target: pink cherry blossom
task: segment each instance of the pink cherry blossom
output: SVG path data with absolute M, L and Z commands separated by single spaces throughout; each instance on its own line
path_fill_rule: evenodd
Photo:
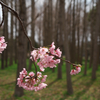
M 55 56 L 61 57 L 62 52 L 61 52 L 59 48 L 58 47 L 55 51 L 55 47 L 54 42 L 50 45 L 52 46 L 49 48 L 51 54 Z
M 76 70 L 72 69 L 70 73 L 72 75 L 76 75 Z
M 39 86 L 39 90 L 44 89 L 42 88 L 46 88 L 47 84 L 44 83 L 40 83 Z
M 54 42 L 52 42 L 51 46 L 54 50 L 55 48 Z
M 40 89 L 46 88 L 47 84 L 43 83 L 39 84 L 39 86 L 35 87 L 35 91 L 42 90 Z
M 4 36 L 1 36 L 0 39 L 0 43 L 4 43 L 5 41 Z
M 51 54 L 55 55 L 55 48 L 54 41 L 51 45 L 51 47 L 49 49 Z
M 47 75 L 44 75 L 42 79 L 41 78 L 41 82 L 45 82 L 47 77 Z
M 77 66 L 76 67 L 76 73 L 78 74 L 81 70 L 81 68 Z
M 40 68 L 40 71 L 44 71 L 46 69 L 44 68 L 50 67 L 51 68 L 56 67 L 56 64 L 60 63 L 60 59 L 57 58 L 61 57 L 62 52 L 61 52 L 59 48 L 55 50 L 55 46 L 53 41 L 50 48 L 42 47 L 38 48 L 37 50 L 33 50 L 31 53 L 31 58 L 30 56 L 31 60 L 33 57 L 36 63 L 37 62 L 37 64 Z M 37 60 L 39 61 L 38 63 Z
M 41 47 L 36 50 L 34 50 L 31 52 L 31 56 L 30 58 L 33 62 L 34 60 L 40 68 L 40 71 L 44 71 L 45 69 L 45 68 L 49 67 L 52 68 L 56 67 L 56 64 L 60 63 L 60 58 L 62 54 L 62 53 L 58 47 L 55 51 L 55 46 L 53 41 L 50 47 L 51 48 Z M 27 90 L 32 90 L 36 91 L 40 90 L 44 88 L 46 88 L 47 84 L 43 82 L 45 82 L 46 81 L 47 75 L 42 75 L 42 73 L 40 72 L 36 72 L 38 73 L 30 72 L 29 75 L 24 67 L 23 69 L 20 73 L 19 78 L 17 80 L 17 85 L 19 85 L 19 87 L 22 87 Z M 81 70 L 81 65 L 79 64 L 75 66 L 74 64 L 74 66 L 75 68 L 71 70 L 70 74 L 73 75 L 74 75 L 78 74 Z
M 37 91 L 43 89 L 44 87 L 45 89 L 47 85 L 48 84 L 42 83 L 46 81 L 47 75 L 42 75 L 42 73 L 41 72 L 37 72 L 37 78 L 35 78 L 35 76 L 34 72 L 30 72 L 29 75 L 24 67 L 23 69 L 20 73 L 19 78 L 17 78 L 17 85 L 19 85 L 19 87 L 22 87 L 27 90 L 33 90 Z
M 33 77 L 35 75 L 32 71 L 31 73 L 30 71 L 29 76 Z
M 6 50 L 7 44 L 5 42 L 4 36 L 3 36 L 1 37 L 0 38 L 0 52 L 1 54 L 3 50 L 4 51 L 5 48 Z
M 75 68 L 77 69 L 72 69 L 70 73 L 72 75 L 74 75 L 78 74 L 81 70 L 81 68 L 76 65 Z
M 56 56 L 61 57 L 62 52 L 61 52 L 59 48 L 56 48 L 58 49 L 54 52 L 56 52 Z
M 7 44 L 5 43 L 0 43 L 0 52 L 1 54 L 3 50 L 4 51 L 5 48 L 6 50 Z
M 38 51 L 37 50 L 33 50 L 31 53 L 31 54 L 33 57 L 36 62 L 38 58 Z M 32 59 L 32 57 L 29 58 Z
M 40 55 L 45 55 L 48 51 L 48 49 L 44 47 L 42 48 L 41 46 L 39 50 Z

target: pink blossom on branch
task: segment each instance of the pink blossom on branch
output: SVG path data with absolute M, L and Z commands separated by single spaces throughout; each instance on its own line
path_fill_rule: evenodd
M 23 69 L 20 73 L 19 78 L 17 78 L 17 85 L 19 85 L 19 87 L 22 87 L 27 90 L 32 90 L 36 91 L 40 90 L 44 88 L 46 88 L 47 84 L 43 83 L 44 81 L 45 83 L 47 75 L 42 75 L 42 73 L 41 72 L 37 72 L 37 78 L 33 77 L 35 76 L 35 73 L 31 72 L 30 71 L 29 75 L 24 67 Z
M 80 71 L 81 73 L 81 65 L 79 64 L 75 66 L 75 69 L 72 69 L 70 73 L 71 75 L 75 75 L 79 73 Z
M 1 35 L 0 40 L 1 43 L 5 42 L 4 36 L 2 36 Z
M 7 44 L 5 42 L 4 36 L 1 36 L 0 39 L 0 52 L 1 54 L 3 50 L 4 51 L 5 48 L 6 50 Z
M 58 47 L 55 51 L 55 48 L 54 41 L 49 48 L 43 47 L 41 47 L 32 51 L 31 53 L 31 57 L 30 58 L 33 62 L 35 61 L 40 68 L 40 71 L 44 71 L 46 67 L 47 68 L 48 67 L 52 68 L 56 67 L 56 64 L 60 63 L 62 53 Z M 42 75 L 42 73 L 41 72 L 37 72 L 36 70 L 36 73 L 30 72 L 29 75 L 24 67 L 23 69 L 20 73 L 17 83 L 18 86 L 19 84 L 19 87 L 22 87 L 27 90 L 32 90 L 36 91 L 40 90 L 44 88 L 46 88 L 47 84 L 43 83 L 46 81 L 47 75 Z M 71 75 L 75 75 L 79 73 L 81 70 L 81 66 L 80 64 L 76 65 L 71 63 L 72 62 L 66 61 L 69 63 L 73 65 L 74 69 L 72 69 L 70 73 Z
M 36 63 L 39 58 L 39 62 L 36 64 L 40 67 L 40 71 L 43 71 L 46 70 L 44 69 L 48 67 L 52 68 L 56 67 L 56 64 L 60 63 L 60 58 L 62 53 L 58 47 L 55 51 L 55 47 L 54 42 L 53 42 L 50 47 L 51 48 L 41 47 L 36 50 L 34 50 L 31 52 L 31 56 L 30 59 L 34 58 L 34 60 Z

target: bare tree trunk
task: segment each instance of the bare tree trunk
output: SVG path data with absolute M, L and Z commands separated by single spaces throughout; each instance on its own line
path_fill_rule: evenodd
M 94 42 L 93 35 L 93 30 L 92 32 L 93 27 L 91 30 L 91 46 L 90 53 L 90 57 L 89 68 L 93 67 L 92 66 L 93 60 L 93 46 Z
M 48 34 L 47 32 L 49 39 L 47 39 L 48 43 L 47 41 L 48 44 L 47 45 L 51 44 L 53 40 L 53 32 L 54 34 L 53 29 L 53 12 L 52 7 L 53 9 L 52 5 L 53 7 L 52 2 L 52 0 L 48 0 Z M 54 72 L 54 69 L 56 68 L 52 68 L 52 72 Z
M 4 14 L 4 20 L 5 18 L 4 23 L 3 34 L 5 37 L 6 41 L 8 41 L 8 13 L 6 7 L 4 10 L 5 14 L 4 12 L 5 16 Z M 4 54 L 2 55 L 3 58 L 2 63 L 5 63 L 1 65 L 4 65 L 4 67 L 8 67 L 8 46 L 4 52 L 3 50 Z M 6 0 L 3 1 L 7 4 L 8 1 Z M 4 58 L 3 56 L 4 55 Z M 3 60 L 4 60 L 4 61 L 3 62 Z
M 69 94 L 73 94 L 73 91 L 71 78 L 70 71 L 71 67 L 70 64 L 66 63 L 66 71 L 67 85 L 67 90 Z M 70 55 L 69 51 L 68 40 L 68 38 L 66 34 L 68 33 L 65 33 L 65 40 L 64 47 L 66 52 L 65 53 L 66 59 L 70 60 L 70 56 L 69 53 Z M 66 47 L 66 45 L 67 45 L 67 46 Z
M 75 40 L 75 0 L 73 0 L 73 17 L 72 21 L 73 19 L 72 26 L 72 41 L 71 54 L 71 60 L 74 64 L 75 61 L 76 55 L 75 51 L 76 53 L 75 49 L 76 51 L 76 48 L 75 43 L 76 45 Z
M 94 0 L 93 0 L 93 4 L 92 8 L 93 8 L 92 12 L 90 16 L 91 18 L 90 17 L 91 27 L 90 25 L 91 29 L 91 42 L 90 53 L 90 57 L 89 68 L 91 68 L 93 63 L 93 48 L 94 44 L 93 46 L 94 42 L 94 37 L 95 31 L 94 33 L 95 21 L 95 15 L 96 15 L 94 7 Z
M 3 51 L 1 57 L 0 55 L 1 61 L 1 67 L 0 68 L 3 69 L 4 69 L 4 53 Z M 4 35 L 4 27 L 2 28 L 0 28 L 0 32 L 3 37 Z
M 68 60 L 70 60 L 70 55 L 69 48 L 68 35 L 69 31 L 70 33 L 71 27 L 70 29 L 71 21 L 71 12 L 70 14 L 71 10 L 71 3 L 70 3 L 67 14 L 67 17 L 65 27 L 66 29 L 64 35 L 64 44 L 65 58 Z M 71 68 L 70 64 L 66 63 L 66 72 L 67 86 L 67 90 L 69 94 L 73 94 L 73 91 L 71 77 L 70 72 Z M 64 20 L 64 22 L 65 22 L 65 21 Z
M 87 36 L 85 36 L 85 64 L 84 75 L 88 74 L 87 73 L 87 63 L 88 59 L 87 48 Z
M 58 24 L 58 48 L 59 46 L 62 51 L 63 47 L 63 39 L 65 30 L 64 29 L 65 25 L 64 27 L 64 19 L 65 15 L 64 10 L 65 12 L 64 4 L 65 6 L 65 1 L 63 0 L 59 0 L 59 8 L 58 21 L 59 19 Z M 58 64 L 58 79 L 62 79 L 62 65 L 63 63 L 62 60 L 60 64 Z
M 79 64 L 80 51 L 80 34 L 79 36 L 80 28 L 80 15 L 81 3 L 78 2 L 78 0 L 77 1 L 77 12 L 78 10 L 77 19 L 77 42 L 78 40 L 77 47 L 77 61 Z
M 39 39 L 38 37 L 39 43 L 39 48 L 41 46 L 42 36 L 42 18 L 40 18 L 40 20 L 38 24 L 39 32 Z
M 35 36 L 34 26 L 35 28 L 35 22 L 32 22 L 31 27 L 31 38 L 33 46 L 35 45 L 34 34 Z M 35 20 L 34 19 L 35 13 L 35 1 L 33 0 L 31 0 L 31 5 L 32 3 L 31 8 L 32 6 L 31 13 L 31 21 Z M 32 65 L 32 61 L 30 59 L 29 63 L 29 67 L 28 70 L 31 70 Z
M 46 46 L 48 45 L 48 7 L 45 9 L 44 7 L 44 11 L 43 24 L 43 45 Z M 44 6 L 45 8 L 47 4 L 47 0 L 44 4 Z
M 84 12 L 83 25 L 83 32 L 81 45 L 81 55 L 80 60 L 80 64 L 82 64 L 83 56 L 84 43 L 85 33 L 86 29 L 84 28 L 86 28 L 85 24 L 86 20 L 85 22 L 86 18 L 86 0 L 84 0 Z
M 44 38 L 43 36 L 44 40 L 44 44 L 42 45 L 46 46 L 51 44 L 53 39 L 52 40 L 53 34 L 53 29 L 52 31 L 53 25 L 53 24 L 52 20 L 53 22 L 52 17 L 52 0 L 47 0 L 44 5 L 46 5 L 44 7 L 46 7 L 46 9 L 44 8 L 44 13 L 43 24 Z M 47 8 L 46 6 L 48 4 Z
M 58 46 L 58 16 L 59 12 L 58 14 L 59 7 L 58 9 L 59 3 L 59 1 L 58 0 L 56 1 L 56 5 L 55 18 L 55 31 L 54 38 L 56 46 Z
M 54 17 L 55 17 L 54 23 L 54 27 L 53 40 L 54 41 L 56 46 L 58 46 L 58 13 L 59 7 L 58 9 L 59 3 L 59 1 L 57 0 L 56 3 L 55 13 Z M 53 67 L 52 72 L 55 72 L 55 68 L 54 69 Z
M 83 34 L 85 34 L 85 64 L 84 75 L 86 75 L 87 71 L 87 62 L 88 58 L 87 53 L 87 39 L 86 26 L 86 0 L 84 0 L 84 20 L 83 25 L 84 23 L 83 30 Z
M 62 67 L 63 61 L 61 61 L 59 65 L 58 63 L 58 71 L 57 75 L 58 79 L 62 79 Z
M 17 84 L 17 79 L 19 76 L 19 72 L 24 68 L 26 68 L 26 38 L 23 32 L 23 30 L 21 24 L 19 24 L 19 35 L 18 40 L 19 38 L 18 43 L 18 64 L 17 71 L 16 84 L 15 91 L 14 95 L 17 96 L 22 96 L 23 94 L 23 88 L 19 87 Z M 26 11 L 25 0 L 20 0 L 19 2 L 20 6 L 20 10 L 19 13 L 20 17 L 24 23 L 26 20 Z M 25 26 L 25 23 L 24 24 Z
M 18 45 L 18 36 L 17 38 L 18 34 L 18 21 L 16 17 L 15 18 L 14 22 L 15 20 L 15 39 L 14 46 L 15 44 L 14 51 L 14 59 L 16 64 L 17 62 L 17 53 L 18 55 L 17 51 L 18 47 L 17 49 Z M 13 1 L 15 2 L 15 9 L 18 13 L 18 4 L 17 0 Z
M 94 79 L 96 79 L 96 71 L 98 64 L 98 43 L 97 39 L 100 31 L 100 0 L 98 0 L 97 4 L 97 8 L 96 21 L 96 27 L 95 25 L 96 31 L 94 37 L 94 45 L 93 58 L 93 63 L 92 76 L 91 78 Z
M 14 22 L 13 18 L 13 14 L 11 12 L 11 24 L 10 28 L 11 26 L 11 30 L 10 43 L 10 59 L 9 64 L 10 66 L 13 65 L 13 20 Z M 13 2 L 12 4 L 13 0 L 11 0 L 11 8 L 13 8 Z

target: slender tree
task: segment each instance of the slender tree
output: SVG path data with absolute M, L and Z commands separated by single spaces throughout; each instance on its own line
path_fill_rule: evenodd
M 75 46 L 76 48 L 75 43 L 76 45 L 75 40 L 75 0 L 73 0 L 73 14 L 72 18 L 73 16 L 72 23 L 72 42 L 71 46 L 72 44 L 71 49 L 71 60 L 74 64 L 76 55 L 75 51 L 76 53 L 75 49 L 76 50 Z
M 3 35 L 4 35 L 6 40 L 8 41 L 8 13 L 6 7 L 4 10 L 5 14 L 4 12 L 4 20 L 5 18 L 4 22 Z M 1 56 L 3 57 L 2 63 L 5 63 L 3 65 L 6 67 L 8 67 L 8 49 L 7 49 L 3 52 L 5 53 Z M 9 2 L 6 0 L 3 1 L 7 4 Z M 4 54 L 4 58 L 3 56 Z
M 80 14 L 81 6 L 81 2 L 78 2 L 80 0 L 77 0 L 77 62 L 79 63 L 80 53 Z
M 16 17 L 15 18 L 14 22 L 15 20 L 15 43 L 14 54 L 14 58 L 16 64 L 17 62 L 17 56 L 18 52 L 17 54 L 18 47 L 17 49 L 18 45 L 18 21 Z M 17 0 L 13 1 L 15 2 L 15 9 L 18 13 L 18 4 Z
M 90 21 L 90 26 L 91 30 L 90 28 L 91 36 L 91 42 L 90 47 L 91 45 L 90 50 L 90 57 L 89 68 L 91 68 L 93 63 L 93 50 L 94 38 L 93 37 L 95 33 L 94 27 L 95 29 L 95 20 L 96 16 L 95 18 L 96 13 L 94 7 L 94 0 L 91 1 L 93 1 L 92 5 L 92 9 L 90 13 L 90 19 L 89 17 Z
M 65 57 L 66 59 L 70 60 L 70 52 L 69 52 L 69 41 L 68 41 L 68 34 L 70 30 L 70 26 L 69 25 L 70 25 L 70 20 L 71 20 L 71 17 L 70 16 L 72 15 L 70 14 L 70 9 L 71 9 L 71 3 L 69 4 L 68 11 L 67 11 L 67 18 L 65 22 L 65 11 L 63 6 L 63 10 L 64 10 L 63 14 L 64 13 L 64 15 L 63 15 L 63 27 L 64 27 L 64 51 L 65 51 Z M 67 78 L 67 90 L 69 94 L 73 94 L 72 81 L 71 81 L 70 69 L 71 69 L 71 67 L 70 64 L 66 63 L 66 78 Z M 63 5 L 65 5 L 64 1 L 65 2 L 65 0 L 63 0 Z M 65 23 L 66 22 L 66 23 Z
M 17 84 L 17 79 L 19 76 L 19 72 L 24 68 L 26 68 L 26 62 L 25 64 L 26 60 L 26 38 L 24 34 L 23 35 L 23 30 L 21 25 L 19 23 L 19 31 L 18 44 L 18 64 L 17 71 L 16 84 L 15 91 L 14 95 L 18 96 L 22 96 L 23 94 L 23 88 L 19 87 Z M 24 23 L 26 20 L 26 9 L 25 11 L 26 7 L 25 4 L 25 0 L 21 0 L 19 1 L 19 5 L 20 9 L 19 7 L 19 13 L 20 17 Z M 25 26 L 25 23 L 24 24 Z
M 52 20 L 52 0 L 49 0 L 45 2 L 45 4 L 44 4 L 45 6 L 44 6 L 44 18 L 43 18 L 43 25 L 45 25 L 43 26 L 43 31 L 44 31 L 44 44 L 46 46 L 52 43 L 52 41 L 53 40 L 52 37 L 53 37 L 53 20 Z M 47 6 L 47 8 L 45 8 Z M 47 5 L 48 5 L 48 6 Z
M 99 21 L 100 15 L 100 0 L 98 0 L 97 3 L 97 8 L 96 21 L 95 31 L 94 40 L 94 44 L 93 57 L 93 64 L 92 73 L 92 77 L 90 78 L 95 79 L 96 79 L 96 70 L 98 66 L 98 40 L 97 42 L 98 38 L 97 40 L 100 30 L 100 19 Z
M 86 26 L 86 0 L 84 0 L 84 16 L 83 29 L 83 34 L 85 34 L 85 66 L 84 75 L 86 75 L 87 71 L 87 62 L 88 58 L 87 53 L 87 39 Z
M 13 19 L 13 14 L 11 12 L 11 23 L 10 27 L 11 31 L 10 36 L 10 46 L 9 44 L 10 48 L 9 47 L 10 51 L 10 58 L 9 65 L 12 65 L 13 63 L 13 27 L 14 29 L 13 24 L 14 20 Z M 11 8 L 13 8 L 13 0 L 11 0 Z
M 63 21 L 64 11 L 64 7 L 63 9 L 64 5 L 64 0 L 59 0 L 59 6 L 58 19 L 58 32 L 57 30 L 58 34 L 58 45 L 62 51 L 63 48 L 63 43 L 64 29 L 64 25 Z M 60 64 L 58 64 L 58 79 L 61 79 L 62 77 L 62 65 L 63 63 L 62 60 Z
M 35 1 L 33 0 L 31 0 L 31 22 L 32 20 L 31 27 L 31 38 L 33 46 L 35 45 L 34 34 L 35 36 L 35 29 L 34 31 L 35 25 L 34 21 L 35 11 Z M 28 70 L 31 70 L 32 65 L 32 61 L 30 59 L 29 63 L 29 67 Z

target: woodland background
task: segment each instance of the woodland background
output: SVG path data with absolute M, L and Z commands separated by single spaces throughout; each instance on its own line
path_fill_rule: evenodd
M 16 10 L 23 22 L 28 35 L 32 42 L 33 46 L 37 48 L 41 46 L 48 46 L 54 41 L 56 46 L 61 49 L 63 53 L 62 58 L 69 60 L 73 63 L 82 64 L 82 71 L 78 75 L 70 76 L 71 65 L 62 61 L 57 67 L 52 69 L 48 68 L 47 67 L 46 71 L 43 73 L 48 75 L 47 82 L 48 86 L 47 88 L 37 92 L 24 90 L 16 85 L 16 80 L 19 75 L 19 72 L 25 67 L 29 72 L 35 70 L 31 60 L 29 60 L 31 50 L 30 45 L 26 37 L 24 36 L 22 27 L 17 19 L 8 9 L 4 8 L 4 23 L 0 30 L 0 36 L 5 36 L 5 39 L 8 45 L 6 50 L 0 55 L 0 100 L 100 100 L 100 95 L 99 97 L 100 89 L 100 0 L 43 0 L 45 1 L 37 0 L 0 0 L 2 1 L 15 10 Z M 0 7 L 0 22 L 2 19 L 2 10 Z

